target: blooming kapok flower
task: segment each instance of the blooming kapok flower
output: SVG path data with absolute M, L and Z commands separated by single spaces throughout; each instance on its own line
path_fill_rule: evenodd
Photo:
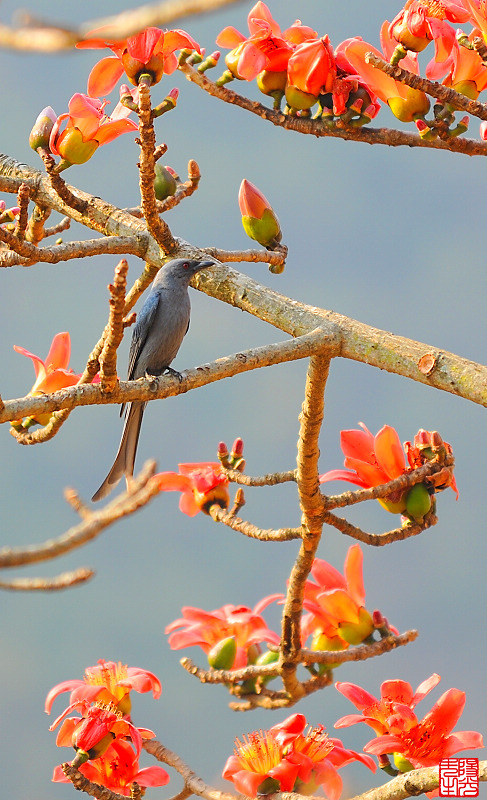
M 363 423 L 359 423 L 361 430 L 346 430 L 341 432 L 340 436 L 341 446 L 345 455 L 344 466 L 351 470 L 332 470 L 320 476 L 321 483 L 333 480 L 345 480 L 363 488 L 368 488 L 386 483 L 402 475 L 406 470 L 405 457 L 399 437 L 395 429 L 385 424 L 375 437 Z M 405 507 L 404 491 L 398 496 L 378 500 L 385 508 L 393 513 L 400 513 Z
M 319 94 L 332 91 L 334 81 L 336 77 L 336 66 L 332 47 L 328 36 L 326 35 L 320 38 L 298 45 L 288 62 L 287 70 L 288 84 L 286 91 L 286 97 L 289 104 L 293 105 L 292 99 L 290 95 L 291 89 L 296 89 L 300 92 L 304 92 L 317 98 Z
M 387 732 L 388 728 L 387 720 L 395 714 L 397 704 L 402 708 L 408 707 L 412 711 L 415 707 L 431 690 L 435 688 L 441 679 L 439 675 L 434 673 L 417 687 L 414 692 L 409 683 L 399 679 L 386 681 L 381 684 L 380 691 L 380 699 L 376 698 L 360 686 L 346 682 L 337 682 L 335 685 L 338 691 L 351 701 L 362 714 L 353 714 L 342 717 L 335 724 L 335 728 L 347 727 L 358 722 L 363 722 L 370 726 L 378 736 Z
M 108 40 L 103 37 L 103 28 L 91 31 L 95 36 L 78 43 L 75 47 L 90 49 L 110 48 L 116 55 L 101 59 L 93 68 L 88 79 L 88 94 L 92 97 L 104 96 L 112 90 L 124 72 L 132 84 L 137 87 L 141 74 L 149 74 L 153 84 L 158 83 L 164 74 L 172 74 L 177 68 L 176 50 L 187 48 L 200 52 L 199 44 L 185 31 L 178 29 L 164 31 L 155 27 L 150 27 L 140 33 L 123 40 Z
M 370 758 L 344 748 L 340 740 L 329 738 L 321 725 L 315 728 L 307 727 L 306 718 L 301 714 L 294 714 L 281 723 L 274 726 L 268 731 L 257 731 L 236 740 L 234 754 L 227 760 L 222 777 L 233 782 L 237 790 L 251 797 L 281 791 L 294 791 L 306 794 L 312 793 L 322 784 L 329 800 L 338 800 L 341 792 L 342 782 L 337 769 L 353 761 L 359 761 L 375 772 L 375 766 Z
M 181 491 L 182 495 L 179 504 L 180 511 L 192 517 L 201 511 L 208 514 L 211 506 L 215 504 L 223 508 L 227 508 L 229 504 L 228 479 L 220 463 L 210 462 L 179 464 L 179 473 L 169 472 L 158 473 L 151 480 L 158 483 L 160 491 Z
M 232 638 L 235 644 L 232 650 L 233 662 L 225 668 L 238 669 L 247 665 L 250 648 L 263 642 L 279 645 L 280 639 L 279 635 L 267 627 L 260 613 L 271 603 L 283 596 L 279 594 L 264 597 L 253 609 L 243 606 L 236 606 L 229 604 L 210 612 L 194 607 L 183 607 L 182 611 L 183 617 L 175 620 L 166 627 L 165 633 L 169 635 L 169 644 L 172 649 L 180 649 L 191 646 L 200 646 L 207 655 L 220 643 Z
M 51 393 L 60 389 L 77 384 L 82 375 L 73 373 L 68 367 L 70 356 L 70 336 L 68 332 L 57 333 L 53 339 L 45 361 L 23 348 L 16 345 L 13 346 L 15 351 L 31 359 L 35 368 L 36 380 L 30 391 L 28 396 L 38 396 Z M 39 415 L 33 418 L 38 424 L 46 425 L 52 414 L 48 413 Z
M 462 713 L 465 703 L 465 692 L 452 688 L 444 693 L 422 720 L 418 720 L 412 709 L 417 701 L 427 694 L 439 682 L 439 676 L 434 675 L 418 687 L 415 695 L 411 696 L 412 692 L 410 685 L 400 681 L 390 681 L 384 690 L 378 714 L 378 701 L 359 687 L 349 684 L 337 684 L 337 688 L 354 702 L 358 707 L 371 698 L 377 705 L 364 707 L 364 721 L 376 730 L 377 738 L 370 741 L 364 747 L 364 751 L 378 756 L 394 753 L 397 767 L 404 772 L 414 768 L 437 766 L 442 759 L 450 757 L 460 751 L 484 747 L 481 733 L 473 731 L 452 732 Z M 362 720 L 356 714 L 338 720 L 335 727 L 343 727 Z M 404 698 L 400 693 L 404 689 Z
M 53 731 L 62 720 L 62 724 L 56 739 L 57 746 L 72 746 L 76 751 L 76 756 L 72 764 L 76 766 L 88 760 L 101 757 L 115 738 L 129 738 L 134 746 L 137 757 L 141 751 L 143 739 L 152 738 L 156 735 L 148 729 L 137 728 L 129 721 L 111 704 L 105 705 L 101 703 L 90 705 L 85 699 L 69 705 L 50 727 Z M 66 716 L 73 710 L 78 710 L 84 715 L 80 718 Z
M 403 122 L 409 122 L 422 117 L 428 112 L 430 104 L 425 93 L 400 83 L 365 61 L 365 54 L 370 51 L 380 58 L 389 61 L 394 51 L 396 43 L 392 40 L 389 30 L 389 22 L 385 21 L 382 26 L 380 38 L 383 54 L 359 37 L 355 37 L 344 41 L 336 48 L 336 57 L 339 64 L 339 54 L 342 53 L 355 72 L 361 76 L 368 87 L 384 102 L 388 104 L 393 114 Z M 419 72 L 416 54 L 408 54 L 401 62 L 401 66 L 418 76 Z
M 90 159 L 99 146 L 109 143 L 123 133 L 138 130 L 138 125 L 132 120 L 126 118 L 132 112 L 119 102 L 109 118 L 104 112 L 107 102 L 83 94 L 75 93 L 68 103 L 69 112 L 59 116 L 53 126 L 49 141 L 49 148 L 53 154 L 61 156 L 62 160 L 58 165 L 57 170 L 65 169 L 73 164 L 82 164 Z M 66 121 L 66 127 L 61 131 L 61 126 Z
M 268 200 L 258 188 L 247 179 L 243 179 L 239 189 L 238 200 L 240 211 L 242 215 L 242 225 L 247 235 L 268 249 L 273 249 L 281 240 L 282 236 L 279 221 Z
M 129 743 L 121 739 L 115 739 L 103 755 L 92 762 L 89 761 L 79 765 L 78 770 L 89 780 L 107 788 L 116 793 L 126 796 L 131 796 L 132 783 L 136 782 L 140 787 L 159 786 L 166 785 L 170 779 L 168 774 L 161 766 L 153 766 L 141 769 L 137 757 Z M 61 766 L 57 766 L 53 773 L 52 781 L 68 783 L 70 779 L 66 777 Z
M 98 701 L 106 704 L 111 703 L 126 716 L 130 714 L 131 706 L 130 691 L 145 692 L 152 691 L 154 698 L 159 698 L 162 690 L 161 685 L 157 677 L 149 671 L 133 667 L 128 667 L 120 662 L 113 662 L 100 659 L 97 665 L 85 669 L 84 680 L 76 679 L 69 680 L 59 683 L 50 690 L 46 698 L 45 707 L 46 713 L 50 713 L 55 699 L 61 694 L 67 691 L 71 692 L 69 701 L 71 705 L 83 700 L 89 703 Z
M 311 571 L 314 581 L 308 579 L 305 584 L 303 607 L 311 613 L 304 616 L 302 622 L 302 636 L 304 642 L 309 635 L 314 635 L 312 649 L 346 649 L 349 644 L 359 644 L 371 635 L 375 629 L 374 616 L 364 607 L 365 591 L 363 581 L 363 555 L 359 543 L 349 548 L 345 561 L 343 575 L 330 564 L 319 558 L 314 559 Z M 395 627 L 389 629 L 397 633 Z
M 435 61 L 443 62 L 449 55 L 455 39 L 455 31 L 446 20 L 457 23 L 462 23 L 468 20 L 470 15 L 461 2 L 456 3 L 451 0 L 406 0 L 404 7 L 389 25 L 390 35 L 406 49 L 416 53 L 421 51 L 433 40 L 435 44 Z
M 229 26 L 221 31 L 216 40 L 217 45 L 223 47 L 232 49 L 225 59 L 228 68 L 235 77 L 247 80 L 251 80 L 264 70 L 271 72 L 281 72 L 286 70 L 288 61 L 293 52 L 294 46 L 300 43 L 317 37 L 317 33 L 307 26 L 302 26 L 299 20 L 282 33 L 279 24 L 274 20 L 268 7 L 259 0 L 248 13 L 248 24 L 250 36 L 246 37 L 233 27 Z

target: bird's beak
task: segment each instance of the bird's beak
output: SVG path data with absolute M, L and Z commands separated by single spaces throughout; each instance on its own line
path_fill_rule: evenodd
M 215 261 L 211 261 L 207 260 L 209 261 L 204 261 L 200 262 L 198 269 L 198 271 L 208 267 L 216 266 L 216 262 Z

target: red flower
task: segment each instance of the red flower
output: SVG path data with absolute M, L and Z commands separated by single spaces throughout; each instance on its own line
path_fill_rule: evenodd
M 151 691 L 156 699 L 160 696 L 162 689 L 158 678 L 152 673 L 142 669 L 127 666 L 117 663 L 100 659 L 98 665 L 86 668 L 84 680 L 74 679 L 62 682 L 53 687 L 46 697 L 45 708 L 46 713 L 50 713 L 54 700 L 61 694 L 67 691 L 71 692 L 69 701 L 71 705 L 83 700 L 89 703 L 98 701 L 106 704 L 111 703 L 126 716 L 130 713 L 130 691 L 134 690 L 141 693 Z
M 345 456 L 344 465 L 354 471 L 342 470 L 332 470 L 319 477 L 321 483 L 333 480 L 345 480 L 363 488 L 369 488 L 387 483 L 403 474 L 406 470 L 404 453 L 397 433 L 394 428 L 386 425 L 374 437 L 363 423 L 358 423 L 363 430 L 348 430 L 340 432 L 341 446 Z M 405 509 L 405 499 L 401 496 L 379 501 L 384 507 L 393 513 L 399 513 Z
M 153 738 L 155 734 L 148 729 L 136 728 L 133 724 L 123 717 L 121 712 L 116 710 L 114 706 L 99 704 L 91 706 L 85 701 L 77 701 L 66 708 L 50 727 L 50 731 L 55 729 L 59 723 L 63 721 L 56 740 L 57 746 L 73 746 L 77 752 L 73 764 L 77 766 L 88 760 L 99 758 L 107 749 L 114 739 L 121 738 L 130 738 L 135 747 L 136 755 L 140 754 L 143 738 Z M 83 713 L 83 717 L 66 717 L 72 710 L 78 710 Z
M 435 59 L 440 62 L 447 58 L 455 41 L 455 30 L 448 24 L 447 20 L 457 23 L 462 23 L 468 20 L 470 15 L 461 3 L 455 3 L 450 0 L 407 0 L 404 7 L 389 25 L 390 34 L 406 49 L 416 53 L 421 51 L 434 39 L 436 51 Z
M 440 681 L 439 676 L 433 675 L 419 686 L 414 696 L 410 685 L 402 681 L 389 681 L 382 685 L 380 701 L 353 684 L 337 684 L 337 688 L 359 708 L 363 709 L 363 717 L 352 715 L 338 720 L 335 727 L 342 727 L 363 721 L 375 730 L 377 737 L 366 744 L 363 751 L 377 755 L 398 754 L 402 759 L 396 758 L 396 764 L 401 771 L 437 765 L 442 759 L 447 758 L 462 750 L 484 747 L 481 734 L 474 731 L 451 732 L 462 714 L 465 703 L 465 693 L 456 689 L 451 689 L 444 693 L 422 720 L 418 720 L 412 708 Z
M 138 759 L 129 743 L 121 739 L 115 739 L 103 755 L 93 762 L 87 762 L 79 765 L 78 769 L 87 779 L 103 786 L 116 793 L 131 797 L 131 784 L 137 782 L 141 787 L 158 786 L 166 785 L 169 781 L 169 775 L 162 767 L 156 766 L 140 769 Z M 65 775 L 61 766 L 57 766 L 54 770 L 52 781 L 67 783 L 71 781 Z
M 141 74 L 150 74 L 153 84 L 158 83 L 164 74 L 172 74 L 177 68 L 176 50 L 187 48 L 201 52 L 198 43 L 184 30 L 172 30 L 164 31 L 155 27 L 149 27 L 145 31 L 123 40 L 107 40 L 101 35 L 78 43 L 75 47 L 96 49 L 108 47 L 116 54 L 112 57 L 107 57 L 98 62 L 92 70 L 88 79 L 88 94 L 92 97 L 100 97 L 110 92 L 124 72 L 132 84 L 137 86 Z M 92 31 L 93 34 L 102 34 L 103 28 Z
M 360 75 L 366 84 L 382 101 L 387 103 L 396 117 L 404 122 L 410 122 L 425 115 L 429 109 L 429 100 L 424 93 L 397 82 L 392 78 L 365 61 L 365 54 L 370 51 L 379 57 L 389 61 L 394 51 L 396 42 L 392 40 L 389 30 L 389 24 L 386 20 L 382 27 L 380 36 L 383 53 L 358 37 L 345 40 L 336 49 L 336 56 L 338 61 L 341 53 L 355 72 Z M 401 62 L 401 66 L 415 74 L 419 74 L 416 54 L 408 54 Z
M 380 735 L 387 732 L 388 728 L 387 720 L 395 713 L 396 704 L 403 708 L 408 707 L 411 711 L 438 684 L 441 679 L 439 675 L 433 674 L 419 685 L 415 692 L 409 683 L 401 680 L 390 680 L 382 683 L 380 691 L 380 700 L 359 686 L 351 683 L 339 682 L 335 684 L 337 690 L 350 700 L 362 714 L 361 715 L 353 714 L 340 718 L 335 724 L 335 728 L 347 727 L 358 722 L 364 722 L 372 728 L 376 734 Z
M 182 495 L 179 505 L 181 511 L 191 517 L 200 512 L 209 513 L 209 508 L 214 504 L 218 505 L 223 508 L 227 508 L 229 504 L 228 479 L 220 463 L 207 462 L 191 463 L 179 464 L 179 473 L 167 472 L 159 473 L 151 479 L 159 484 L 159 491 L 181 491 Z
M 207 654 L 219 643 L 232 637 L 236 644 L 234 661 L 229 668 L 237 669 L 247 665 L 249 648 L 262 642 L 266 642 L 278 645 L 280 641 L 279 635 L 267 627 L 261 613 L 269 604 L 283 597 L 277 594 L 263 598 L 253 609 L 243 606 L 235 606 L 228 604 L 211 612 L 192 607 L 184 607 L 182 611 L 183 617 L 174 621 L 166 627 L 165 633 L 169 635 L 169 644 L 172 649 L 180 649 L 191 646 L 200 646 Z
M 248 14 L 248 24 L 250 35 L 248 39 L 231 25 L 220 32 L 216 40 L 217 45 L 232 49 L 232 53 L 228 54 L 226 62 L 230 70 L 236 77 L 247 80 L 251 80 L 264 70 L 278 72 L 286 70 L 287 64 L 295 45 L 307 40 L 316 38 L 317 33 L 298 21 L 283 33 L 278 24 L 273 18 L 269 9 L 265 3 L 258 1 Z
M 321 93 L 327 93 L 332 91 L 334 81 L 336 77 L 336 67 L 334 56 L 329 37 L 326 35 L 318 39 L 300 44 L 289 59 L 287 68 L 289 85 L 316 97 Z
M 119 102 L 109 118 L 103 111 L 108 101 L 102 101 L 77 92 L 69 102 L 69 112 L 59 116 L 54 124 L 50 135 L 49 146 L 52 153 L 61 156 L 63 160 L 58 167 L 58 171 L 74 164 L 82 164 L 90 159 L 99 146 L 109 143 L 123 133 L 138 130 L 138 124 L 126 118 L 131 112 Z M 66 120 L 66 127 L 61 131 L 61 126 Z
M 353 761 L 359 761 L 375 772 L 375 766 L 370 758 L 344 748 L 340 740 L 329 738 L 323 727 L 309 728 L 303 714 L 294 714 L 268 731 L 251 733 L 241 741 L 236 739 L 234 754 L 227 760 L 222 776 L 233 782 L 237 790 L 251 797 L 281 791 L 295 791 L 304 794 L 312 793 L 322 784 L 329 799 L 337 800 L 341 792 L 342 782 L 337 769 Z
M 305 584 L 303 607 L 311 613 L 303 617 L 302 626 L 303 642 L 311 634 L 314 638 L 312 647 L 318 649 L 346 649 L 349 644 L 359 644 L 371 635 L 375 628 L 373 616 L 364 606 L 365 594 L 362 569 L 363 557 L 360 545 L 356 544 L 349 548 L 345 561 L 343 577 L 331 564 L 318 558 L 314 559 L 311 573 L 315 581 L 307 580 Z M 395 633 L 395 628 L 389 628 Z

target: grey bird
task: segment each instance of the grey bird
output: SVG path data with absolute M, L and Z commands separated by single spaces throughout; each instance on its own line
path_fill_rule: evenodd
M 202 269 L 215 265 L 215 261 L 199 261 L 179 258 L 171 261 L 161 268 L 153 282 L 150 292 L 138 316 L 133 330 L 129 356 L 127 379 L 133 380 L 146 376 L 158 376 L 170 370 L 170 365 L 177 354 L 190 323 L 190 302 L 188 290 L 189 284 L 193 276 Z M 146 402 L 132 402 L 122 406 L 120 414 L 126 413 L 120 445 L 113 465 L 105 480 L 92 498 L 94 502 L 103 498 L 111 491 L 124 475 L 129 476 L 133 475 L 137 447 L 142 419 Z

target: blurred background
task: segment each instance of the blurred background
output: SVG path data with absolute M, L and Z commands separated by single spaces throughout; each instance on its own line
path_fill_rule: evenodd
M 285 272 L 277 277 L 260 264 L 241 266 L 250 276 L 283 294 L 483 363 L 485 359 L 485 160 L 438 151 L 374 146 L 289 133 L 208 96 L 178 74 L 165 78 L 153 93 L 158 103 L 174 85 L 181 89 L 177 109 L 157 121 L 158 142 L 169 145 L 164 161 L 185 178 L 188 159 L 197 159 L 203 175 L 199 191 L 167 216 L 172 232 L 197 245 L 241 250 L 250 246 L 241 225 L 236 196 L 243 177 L 258 185 L 277 210 L 289 254 Z M 263 595 L 283 591 L 299 545 L 254 542 L 201 516 L 191 519 L 179 513 L 176 493 L 161 496 L 134 516 L 110 528 L 89 545 L 62 558 L 4 576 L 51 575 L 86 564 L 98 573 L 88 585 L 57 594 L 3 593 L 0 632 L 0 742 L 3 794 L 13 800 L 73 798 L 73 787 L 50 783 L 53 767 L 71 756 L 56 747 L 43 706 L 46 693 L 55 683 L 81 676 L 99 657 L 149 669 L 160 677 L 164 692 L 157 703 L 146 695 L 134 697 L 134 722 L 149 728 L 209 783 L 231 789 L 219 776 L 237 735 L 276 724 L 298 709 L 314 724 L 323 723 L 333 736 L 333 722 L 353 708 L 333 687 L 308 698 L 290 711 L 231 712 L 224 688 L 201 685 L 178 665 L 183 654 L 206 666 L 202 650 L 169 651 L 164 629 L 187 604 L 210 610 L 229 604 L 253 606 Z M 485 492 L 483 408 L 365 365 L 335 359 L 326 391 L 326 417 L 320 442 L 322 471 L 343 466 L 338 433 L 362 421 L 375 433 L 385 422 L 395 427 L 404 442 L 421 428 L 437 429 L 454 448 L 460 501 L 449 490 L 438 497 L 439 524 L 420 537 L 384 548 L 363 548 L 367 608 L 379 608 L 398 629 L 418 628 L 421 636 L 411 645 L 362 664 L 348 664 L 335 671 L 335 679 L 358 683 L 376 695 L 383 680 L 400 677 L 415 686 L 436 671 L 443 682 L 422 704 L 424 711 L 450 686 L 468 691 L 466 707 L 458 728 L 485 731 L 485 567 L 487 550 L 482 496 Z M 301 362 L 250 373 L 147 407 L 136 465 L 155 457 L 161 470 L 176 470 L 178 462 L 214 460 L 218 441 L 243 437 L 249 475 L 294 468 L 306 364 Z M 0 526 L 5 547 L 39 543 L 68 531 L 79 519 L 63 499 L 63 488 L 73 486 L 87 501 L 107 473 L 118 445 L 121 425 L 116 406 L 78 408 L 53 441 L 34 447 L 19 447 L 5 425 L 1 432 Z M 25 396 L 35 379 L 31 362 L 12 350 L 18 344 L 45 358 L 55 333 L 70 330 L 72 345 L 71 368 L 80 373 L 107 319 L 107 285 L 112 279 L 117 257 L 97 257 L 88 260 L 3 270 L 0 303 L 1 394 L 5 399 Z M 85 91 L 88 72 L 101 55 L 97 50 L 48 56 L 1 50 L 3 85 L 0 149 L 19 161 L 43 166 L 28 145 L 28 134 L 39 111 L 48 104 L 63 114 L 73 92 Z M 279 330 L 192 290 L 192 326 L 173 366 L 181 370 L 250 347 L 285 338 Z M 336 44 L 357 34 L 377 46 L 380 25 L 400 10 L 399 1 L 270 0 L 269 7 L 284 30 L 298 17 Z M 66 175 L 69 182 L 122 207 L 138 204 L 138 149 L 127 134 Z M 263 527 L 295 526 L 300 518 L 294 485 L 246 491 L 245 518 Z M 230 23 L 245 33 L 251 2 L 241 2 L 218 13 L 175 21 L 211 53 L 218 31 Z M 129 0 L 86 0 L 82 4 L 51 0 L 41 5 L 44 17 L 69 26 L 131 7 Z M 382 532 L 399 521 L 374 502 L 355 507 L 347 516 L 367 530 Z M 324 531 L 318 554 L 340 570 L 351 542 L 333 529 Z M 359 766 L 343 770 L 344 798 L 385 782 Z M 357 726 L 341 731 L 345 745 L 360 750 L 372 736 L 368 728 Z M 0 10 L 2 24 L 11 24 L 19 5 L 17 0 L 3 0 Z M 174 773 L 169 787 L 148 790 L 154 800 L 170 796 L 181 787 Z M 395 127 L 398 123 L 386 108 L 373 125 Z M 263 614 L 271 627 L 279 631 L 279 611 L 271 607 Z M 120 349 L 120 373 L 124 376 L 130 336 Z M 142 264 L 130 256 L 129 281 L 139 275 Z M 257 98 L 253 86 L 235 82 L 231 88 Z M 63 241 L 86 235 L 74 225 Z M 62 712 L 64 695 L 54 706 L 54 716 Z M 478 137 L 478 123 L 472 119 L 470 136 Z

